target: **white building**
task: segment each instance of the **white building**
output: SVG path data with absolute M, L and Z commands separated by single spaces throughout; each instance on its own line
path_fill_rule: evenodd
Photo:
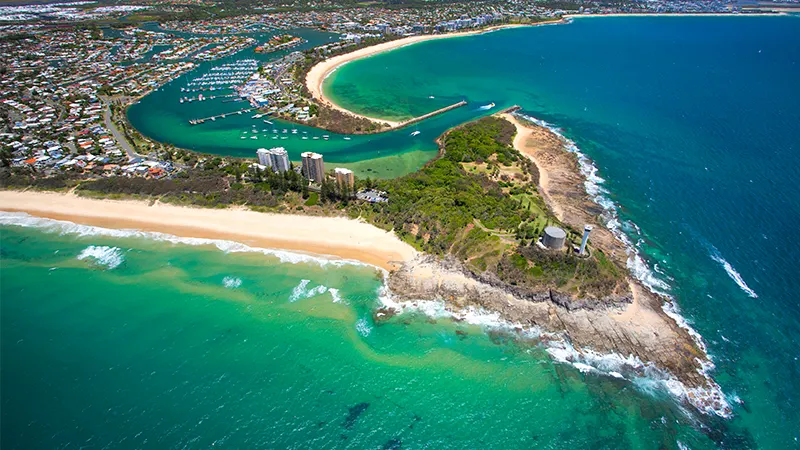
M 267 150 L 266 148 L 261 148 L 257 150 L 257 157 L 259 164 L 268 167 L 272 168 L 271 153 L 270 155 L 271 150 Z
M 270 154 L 270 158 L 272 169 L 279 173 L 287 172 L 290 168 L 290 165 L 287 151 L 282 147 L 277 147 L 269 150 Z
M 287 151 L 282 147 L 278 147 L 270 149 L 261 148 L 256 151 L 259 164 L 270 168 L 274 171 L 280 173 L 287 172 L 290 168 Z

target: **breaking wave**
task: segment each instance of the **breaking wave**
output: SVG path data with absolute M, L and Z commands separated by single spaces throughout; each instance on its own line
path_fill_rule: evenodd
M 331 295 L 334 303 L 338 303 L 342 301 L 344 299 L 343 298 L 340 293 L 339 289 L 333 288 L 329 288 L 328 291 Z
M 227 240 L 182 237 L 158 232 L 149 232 L 132 229 L 114 229 L 78 224 L 70 222 L 37 217 L 24 213 L 0 211 L 0 225 L 30 227 L 53 233 L 76 235 L 81 237 L 92 236 L 101 236 L 117 238 L 142 238 L 178 244 L 197 246 L 212 245 L 226 253 L 252 252 L 259 253 L 277 258 L 281 263 L 297 264 L 301 263 L 316 264 L 322 267 L 331 266 L 336 267 L 350 265 L 369 267 L 374 267 L 356 260 L 340 259 L 334 256 L 322 255 L 312 255 L 281 250 L 252 247 L 238 242 Z
M 104 266 L 109 270 L 118 267 L 124 260 L 122 250 L 116 247 L 90 245 L 82 251 L 77 257 L 78 260 L 92 259 L 96 265 Z
M 718 263 L 723 268 L 727 274 L 737 285 L 745 293 L 752 298 L 759 298 L 755 291 L 748 286 L 740 274 L 722 255 L 718 248 L 702 235 L 689 227 L 689 233 L 704 246 L 707 250 L 711 259 Z
M 372 332 L 372 328 L 367 320 L 367 319 L 362 318 L 357 321 L 356 325 L 356 329 L 359 334 L 363 337 L 367 336 Z
M 329 292 L 334 302 L 340 302 L 342 298 L 338 289 L 334 288 L 329 288 L 323 285 L 318 285 L 309 289 L 308 287 L 312 280 L 302 279 L 293 289 L 289 299 L 290 302 L 294 302 L 302 299 L 306 299 L 318 296 Z
M 240 287 L 242 284 L 242 280 L 243 279 L 235 277 L 227 276 L 223 278 L 223 283 L 224 287 L 228 288 L 233 289 Z
M 293 290 L 289 298 L 289 302 L 293 302 L 305 297 L 306 289 L 307 286 L 310 282 L 310 280 L 304 279 L 299 282 L 299 283 Z

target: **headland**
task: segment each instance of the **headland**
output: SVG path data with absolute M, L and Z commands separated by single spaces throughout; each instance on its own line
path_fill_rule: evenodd
M 718 385 L 705 373 L 710 364 L 702 342 L 662 306 L 667 300 L 648 291 L 625 270 L 628 254 L 624 245 L 597 221 L 596 206 L 587 196 L 575 158 L 565 150 L 563 141 L 549 130 L 505 114 L 500 118 L 487 118 L 455 128 L 440 138 L 441 154 L 419 173 L 386 183 L 392 201 L 384 210 L 353 205 L 363 220 L 254 212 L 241 205 L 222 209 L 203 209 L 162 204 L 155 197 L 151 202 L 86 199 L 72 194 L 0 191 L 0 211 L 19 211 L 42 217 L 116 229 L 134 229 L 186 237 L 234 241 L 261 248 L 283 249 L 359 261 L 388 270 L 387 284 L 392 302 L 375 312 L 375 322 L 385 321 L 401 310 L 428 301 L 441 301 L 456 320 L 473 310 L 487 311 L 521 332 L 535 331 L 554 358 L 587 371 L 610 365 L 608 375 L 628 378 L 657 376 L 675 396 L 703 412 L 729 416 L 731 411 Z M 409 203 L 404 191 L 426 191 L 425 195 L 437 195 L 418 183 L 425 179 L 436 184 L 441 174 L 461 186 L 458 199 L 467 208 L 430 209 L 431 202 Z M 569 231 L 568 243 L 559 250 L 546 250 L 529 237 L 551 223 Z M 595 225 L 589 257 L 575 255 L 577 231 L 587 224 Z M 464 138 L 484 142 L 487 134 L 496 133 L 497 146 L 489 153 L 458 156 L 460 151 L 474 152 Z M 521 193 L 515 199 L 500 182 Z

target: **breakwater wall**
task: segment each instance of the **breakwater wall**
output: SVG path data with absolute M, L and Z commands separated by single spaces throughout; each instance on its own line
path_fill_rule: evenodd
M 463 99 L 462 101 L 420 116 L 413 118 L 401 123 L 398 128 L 404 127 L 421 121 L 426 119 L 449 111 L 458 108 L 467 104 Z

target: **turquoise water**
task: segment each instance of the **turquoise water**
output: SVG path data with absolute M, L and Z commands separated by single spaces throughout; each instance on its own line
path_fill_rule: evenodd
M 397 448 L 676 448 L 676 439 L 700 449 L 711 442 L 694 427 L 695 422 L 664 394 L 645 394 L 621 379 L 582 373 L 572 367 L 553 363 L 536 341 L 520 342 L 500 330 L 488 334 L 477 326 L 406 313 L 380 325 L 372 322 L 383 274 L 367 266 L 325 266 L 287 254 L 267 255 L 256 252 L 224 252 L 212 245 L 190 245 L 140 237 L 108 236 L 91 228 L 51 225 L 43 229 L 4 225 L 0 285 L 2 324 L 2 448 Z M 31 220 L 19 219 L 12 222 L 32 224 Z
M 656 271 L 654 283 L 672 295 L 706 340 L 717 365 L 715 375 L 734 404 L 737 418 L 727 423 L 720 439 L 730 446 L 776 448 L 797 447 L 800 427 L 800 365 L 797 348 L 800 337 L 798 262 L 800 242 L 793 231 L 800 217 L 800 82 L 800 17 L 665 17 L 581 19 L 567 25 L 495 32 L 488 35 L 427 42 L 343 66 L 328 82 L 326 89 L 341 104 L 356 111 L 395 117 L 413 115 L 423 108 L 428 96 L 465 95 L 471 103 L 521 104 L 525 113 L 560 127 L 595 164 L 605 181 L 606 199 L 618 203 L 621 226 Z M 731 429 L 741 429 L 746 437 L 726 438 Z
M 299 161 L 301 152 L 312 151 L 322 153 L 330 166 L 353 168 L 357 176 L 379 178 L 395 177 L 415 171 L 436 154 L 435 139 L 454 124 L 476 118 L 474 111 L 463 108 L 414 127 L 384 134 L 346 136 L 269 118 L 273 125 L 251 117 L 257 113 L 235 115 L 193 126 L 187 121 L 250 108 L 247 102 L 225 102 L 225 98 L 188 103 L 179 101 L 182 96 L 195 96 L 199 93 L 180 92 L 192 79 L 207 73 L 213 67 L 245 59 L 253 59 L 266 62 L 285 56 L 288 51 L 257 55 L 251 47 L 231 56 L 202 64 L 192 71 L 151 93 L 129 108 L 128 119 L 135 128 L 150 138 L 184 148 L 202 152 L 233 156 L 254 158 L 257 148 L 281 146 L 287 149 L 291 160 Z M 311 30 L 299 29 L 290 32 L 309 41 L 294 50 L 302 50 L 336 40 L 338 35 Z M 246 33 L 262 42 L 268 40 L 272 33 Z M 202 93 L 207 97 L 211 95 L 224 95 L 233 92 L 228 89 Z M 298 130 L 297 134 L 281 133 L 283 129 Z M 272 139 L 276 128 L 279 136 L 288 139 Z M 151 25 L 147 28 L 156 31 L 160 30 L 157 26 Z M 255 129 L 258 139 L 250 139 Z M 411 136 L 412 131 L 420 131 L 419 135 Z M 177 33 L 182 36 L 191 36 L 186 33 Z M 436 106 L 425 113 L 442 107 Z
M 343 66 L 326 83 L 327 92 L 352 109 L 394 118 L 410 116 L 464 97 L 470 105 L 419 126 L 445 129 L 463 119 L 486 113 L 477 106 L 521 104 L 524 112 L 558 126 L 597 166 L 605 199 L 616 202 L 619 225 L 653 268 L 654 286 L 674 296 L 694 328 L 703 335 L 717 367 L 713 373 L 734 407 L 734 419 L 724 420 L 688 411 L 644 379 L 633 383 L 553 363 L 541 345 L 463 323 L 406 314 L 378 326 L 371 315 L 380 302 L 380 274 L 368 267 L 290 263 L 287 258 L 131 237 L 113 236 L 2 226 L 0 285 L 3 448 L 47 448 L 85 445 L 130 448 L 198 447 L 261 448 L 679 448 L 798 448 L 800 390 L 800 314 L 796 263 L 800 244 L 792 232 L 800 217 L 798 142 L 800 138 L 800 18 L 583 18 L 567 25 L 501 31 L 482 36 L 427 42 Z M 405 146 L 364 146 L 363 158 L 381 152 L 407 153 Z M 290 301 L 302 280 L 311 280 L 299 294 L 326 285 L 326 293 Z M 78 258 L 84 251 L 102 257 L 105 266 L 92 257 Z M 337 303 L 328 288 L 339 289 Z

